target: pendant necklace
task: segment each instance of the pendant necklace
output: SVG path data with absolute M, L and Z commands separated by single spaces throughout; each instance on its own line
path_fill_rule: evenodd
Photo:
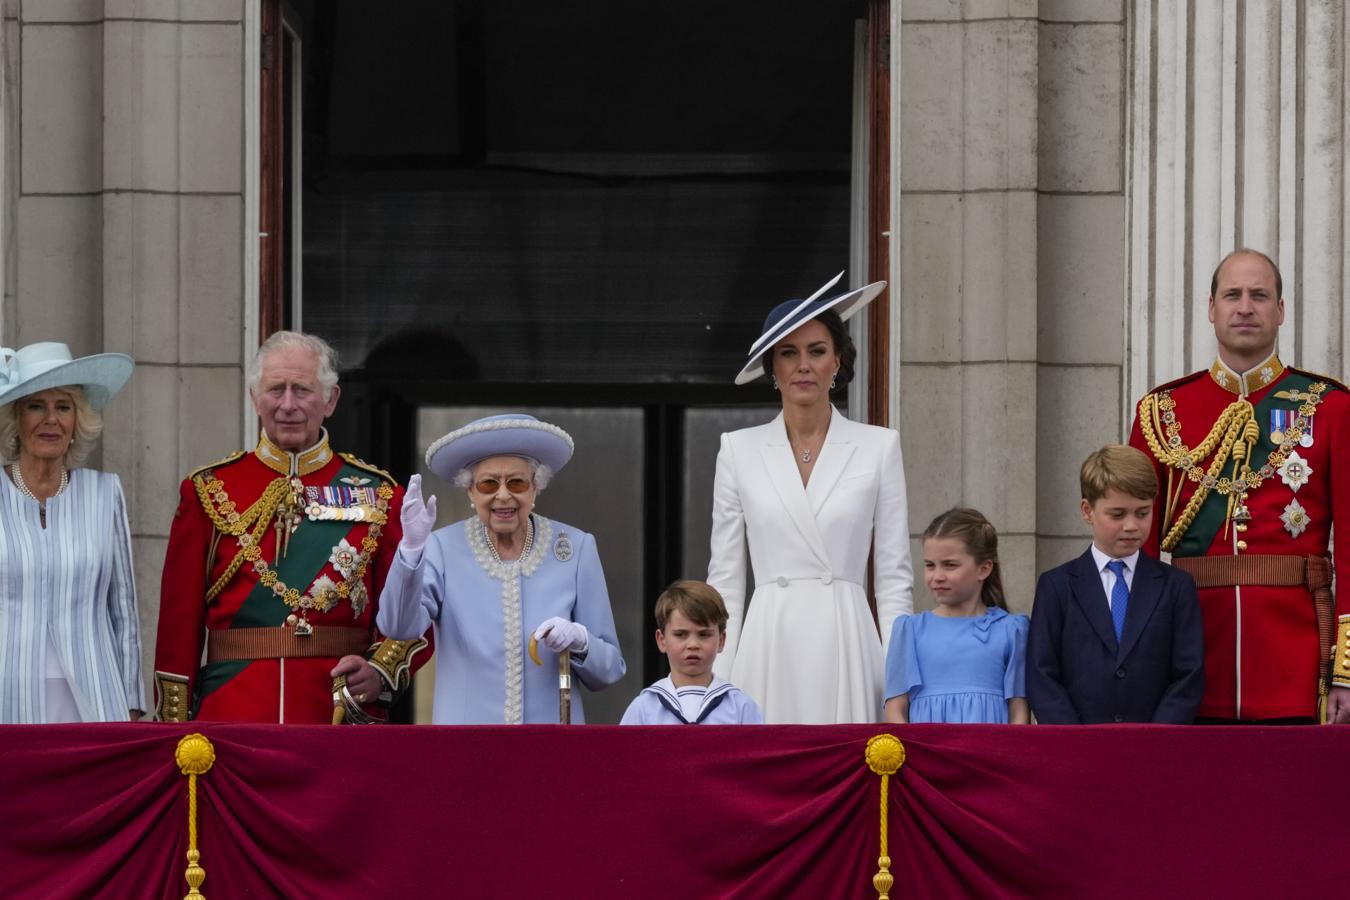
M 803 448 L 800 459 L 804 463 L 810 463 L 812 458 L 811 453 L 809 448 Z

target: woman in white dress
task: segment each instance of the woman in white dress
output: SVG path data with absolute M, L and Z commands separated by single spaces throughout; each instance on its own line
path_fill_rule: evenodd
M 768 723 L 832 723 L 882 720 L 884 642 L 895 616 L 912 612 L 912 584 L 904 475 L 898 432 L 852 422 L 832 407 L 830 391 L 851 381 L 856 351 L 843 323 L 882 291 L 884 282 L 826 297 L 842 273 L 805 301 L 791 300 L 772 309 L 737 381 L 738 385 L 767 375 L 781 394 L 783 412 L 768 424 L 723 434 L 716 468 L 709 582 L 722 593 L 730 615 L 725 649 L 718 659 L 717 672 L 758 701 Z M 870 612 L 865 585 L 869 552 L 873 560 L 872 583 L 879 621 Z M 747 616 L 745 555 L 747 541 L 755 588 Z
M 0 478 L 0 672 L 0 723 L 59 723 L 139 719 L 146 704 L 141 680 L 139 627 L 125 501 L 117 475 L 77 466 L 93 447 L 103 426 L 99 411 L 130 376 L 134 364 L 128 355 L 109 353 L 74 360 L 65 344 L 44 341 L 18 350 L 0 349 L 0 453 L 6 466 Z

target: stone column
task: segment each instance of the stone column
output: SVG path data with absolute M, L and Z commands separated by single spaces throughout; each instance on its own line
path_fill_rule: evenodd
M 1279 349 L 1287 361 L 1344 379 L 1350 320 L 1343 311 L 1347 275 L 1345 147 L 1347 16 L 1340 0 L 1249 2 L 1242 0 L 1193 0 L 1176 4 L 1130 3 L 1129 167 L 1128 374 L 1127 406 L 1153 385 L 1208 365 L 1216 349 L 1205 310 L 1212 271 L 1220 257 L 1238 246 L 1254 246 L 1276 259 L 1283 273 L 1286 316 Z
M 981 508 L 1000 532 L 1005 584 L 1014 610 L 1029 610 L 1034 573 L 1037 521 L 1037 144 L 1038 26 L 1035 0 L 907 2 L 903 4 L 900 99 L 901 134 L 900 197 L 901 279 L 896 304 L 901 314 L 900 422 L 906 462 L 911 529 L 917 537 L 935 515 L 956 504 Z M 915 540 L 916 604 L 921 608 L 932 602 L 922 585 L 921 546 Z
M 1079 469 L 1086 454 L 1107 443 L 1121 440 L 1129 424 L 1121 412 L 1124 342 L 1124 127 L 1123 120 L 1125 25 L 1120 0 L 1042 0 L 1040 6 L 1039 157 L 1037 208 L 1038 344 L 1036 503 L 1037 571 L 1048 569 L 1085 551 L 1090 534 L 1079 513 Z
M 22 106 L 15 135 L 6 130 L 6 151 L 20 154 L 18 196 L 6 194 L 17 248 L 16 287 L 5 316 L 14 310 L 13 331 L 6 327 L 6 342 L 13 346 L 44 339 L 65 340 L 76 354 L 125 351 L 138 361 L 132 381 L 107 409 L 100 466 L 122 476 L 132 527 L 147 679 L 153 654 L 160 574 L 179 483 L 185 472 L 238 448 L 242 437 L 243 0 L 25 0 L 6 24 L 7 50 L 18 46 Z

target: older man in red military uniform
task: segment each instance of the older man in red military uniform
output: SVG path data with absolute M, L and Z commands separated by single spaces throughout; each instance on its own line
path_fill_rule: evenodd
M 1206 646 L 1206 683 L 1197 721 L 1314 723 L 1324 711 L 1326 722 L 1350 723 L 1350 602 L 1331 599 L 1330 534 L 1336 531 L 1336 563 L 1342 574 L 1350 569 L 1350 471 L 1339 471 L 1350 453 L 1350 392 L 1335 380 L 1285 366 L 1276 353 L 1278 330 L 1284 319 L 1281 276 L 1273 261 L 1255 250 L 1239 249 L 1224 259 L 1215 271 L 1207 311 L 1220 345 L 1212 367 L 1154 389 L 1139 402 L 1130 441 L 1153 458 L 1162 487 L 1155 512 L 1156 529 L 1147 550 L 1172 552 L 1173 564 L 1191 573 L 1198 583 Z
M 335 410 L 339 394 L 332 349 L 319 338 L 295 332 L 278 332 L 261 346 L 250 371 L 250 393 L 264 433 L 252 453 L 240 452 L 191 474 L 182 484 L 163 574 L 156 656 L 157 715 L 162 720 L 200 719 L 261 722 L 318 723 L 379 720 L 383 701 L 405 686 L 425 641 L 378 641 L 373 629 L 378 595 L 399 542 L 401 490 L 388 473 L 330 449 L 323 423 Z

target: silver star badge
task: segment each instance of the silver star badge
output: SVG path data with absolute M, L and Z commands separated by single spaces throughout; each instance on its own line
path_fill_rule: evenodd
M 1286 507 L 1280 518 L 1286 530 L 1295 538 L 1299 537 L 1306 529 L 1310 523 L 1307 510 L 1294 498 Z
M 1284 483 L 1296 492 L 1309 481 L 1309 477 L 1313 471 L 1306 461 L 1296 451 L 1291 453 L 1282 465 L 1276 470 Z

